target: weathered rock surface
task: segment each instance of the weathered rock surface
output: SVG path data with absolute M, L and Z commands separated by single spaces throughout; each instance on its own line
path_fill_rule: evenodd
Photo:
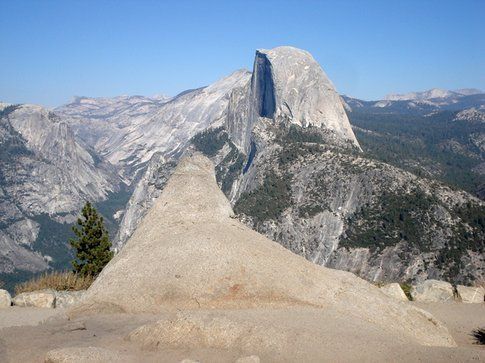
M 0 146 L 1 150 L 0 167 L 0 273 L 12 274 L 18 271 L 38 272 L 47 269 L 50 265 L 58 266 L 63 263 L 62 259 L 69 260 L 69 251 L 64 236 L 55 235 L 61 230 L 69 229 L 66 223 L 72 223 L 85 200 L 98 201 L 105 200 L 109 194 L 118 190 L 120 182 L 112 167 L 97 156 L 85 145 L 77 141 L 65 119 L 42 107 L 33 105 L 11 105 L 0 109 Z
M 55 308 L 64 308 L 72 306 L 76 304 L 81 300 L 84 295 L 85 291 L 83 290 L 81 291 L 55 291 L 55 297 L 56 295 L 55 304 Z
M 412 287 L 411 291 L 411 295 L 415 301 L 422 302 L 452 302 L 454 299 L 454 292 L 453 287 L 450 283 L 442 281 L 434 280 L 427 280 L 417 285 Z
M 72 347 L 68 348 L 62 348 L 49 351 L 46 355 L 44 362 L 47 363 L 116 363 L 125 361 L 123 357 L 116 352 L 107 349 L 96 347 Z
M 292 123 L 304 127 L 313 126 L 333 131 L 343 139 L 350 140 L 358 147 L 358 143 L 352 130 L 339 95 L 335 90 L 334 86 L 320 66 L 308 52 L 287 46 L 266 50 L 257 50 L 253 76 L 253 88 L 255 92 L 254 96 L 257 101 L 259 116 L 277 120 L 287 119 Z
M 120 167 L 120 174 L 128 184 L 137 179 L 145 169 L 145 165 L 156 152 L 168 160 L 173 157 L 177 158 L 183 150 L 192 136 L 205 129 L 212 123 L 222 118 L 226 111 L 230 93 L 234 89 L 247 82 L 250 77 L 250 72 L 246 70 L 238 70 L 206 87 L 185 91 L 170 99 L 116 99 L 111 105 L 109 100 L 103 99 L 76 100 L 72 103 L 56 110 L 59 114 L 71 116 L 73 125 L 79 125 L 87 116 L 90 129 L 86 139 L 91 142 L 95 150 L 112 164 Z M 82 125 L 74 127 L 81 133 Z
M 28 292 L 22 293 L 15 296 L 12 301 L 15 306 L 27 307 L 50 308 L 55 308 L 56 293 L 52 290 L 42 290 L 38 291 Z
M 381 291 L 388 296 L 400 300 L 404 301 L 408 301 L 408 299 L 406 295 L 399 284 L 397 283 L 391 283 L 381 286 L 380 289 Z
M 250 355 L 252 356 L 241 357 L 237 359 L 235 363 L 260 363 L 260 359 L 259 357 L 255 355 Z
M 10 293 L 6 290 L 0 289 L 0 308 L 5 308 L 10 307 L 12 302 Z
M 259 306 L 311 306 L 315 307 L 336 306 L 344 318 L 362 319 L 368 323 L 397 336 L 406 337 L 427 345 L 452 346 L 454 342 L 444 326 L 426 312 L 388 298 L 375 287 L 350 273 L 324 268 L 311 263 L 251 230 L 232 218 L 233 214 L 230 204 L 216 184 L 213 165 L 206 157 L 197 154 L 183 159 L 171 177 L 162 193 L 128 242 L 106 267 L 88 290 L 82 303 L 70 313 L 76 315 L 95 311 L 156 312 L 168 308 L 245 308 Z M 172 333 L 200 325 L 198 321 L 179 319 L 174 322 Z M 247 329 L 229 324 L 229 335 Z M 228 324 L 215 321 L 214 333 Z M 168 329 L 162 323 L 149 329 Z M 200 333 L 208 337 L 214 332 L 204 333 Z
M 484 301 L 485 289 L 482 287 L 472 287 L 460 285 L 458 285 L 457 288 L 458 295 L 460 296 L 462 302 L 467 303 L 483 303 Z

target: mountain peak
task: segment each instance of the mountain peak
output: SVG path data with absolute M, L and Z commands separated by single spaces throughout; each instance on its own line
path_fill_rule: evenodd
M 252 90 L 257 103 L 257 110 L 260 117 L 287 119 L 292 123 L 304 127 L 314 126 L 327 128 L 343 138 L 349 140 L 358 145 L 357 141 L 352 131 L 340 98 L 333 85 L 323 70 L 309 52 L 289 46 L 283 46 L 268 50 L 258 50 L 255 57 Z

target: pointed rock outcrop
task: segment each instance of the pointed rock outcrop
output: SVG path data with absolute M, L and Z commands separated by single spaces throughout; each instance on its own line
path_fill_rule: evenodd
M 197 153 L 182 160 L 161 194 L 120 253 L 110 262 L 87 292 L 82 304 L 71 313 L 80 314 L 91 311 L 146 312 L 156 312 L 171 308 L 186 309 L 238 308 L 307 306 L 315 308 L 331 307 L 340 312 L 342 319 L 355 319 L 366 322 L 391 334 L 414 339 L 423 345 L 453 346 L 454 342 L 443 325 L 426 312 L 387 297 L 375 287 L 351 273 L 323 268 L 305 260 L 231 218 L 233 213 L 229 202 L 217 186 L 213 166 L 209 159 Z

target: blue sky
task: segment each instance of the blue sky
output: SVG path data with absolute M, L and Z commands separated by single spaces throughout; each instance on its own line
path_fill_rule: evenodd
M 450 89 L 470 87 L 485 89 L 485 0 L 429 1 L 301 1 L 98 1 L 0 0 L 0 101 L 16 103 L 37 103 L 52 107 L 68 102 L 73 95 L 94 96 L 113 96 L 121 94 L 161 94 L 174 95 L 183 90 L 206 85 L 239 68 L 251 69 L 255 49 L 289 45 L 309 50 L 331 78 L 339 92 L 365 99 L 378 99 L 391 92 L 404 92 L 438 87 Z

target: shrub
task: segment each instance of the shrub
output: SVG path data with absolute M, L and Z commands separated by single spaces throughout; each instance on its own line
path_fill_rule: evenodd
M 475 330 L 471 334 L 474 339 L 475 339 L 477 345 L 478 344 L 485 345 L 485 328 L 479 328 Z
M 413 301 L 413 298 L 411 294 L 412 285 L 408 283 L 400 283 L 400 286 L 403 291 L 407 297 L 409 301 Z
M 19 294 L 24 292 L 28 292 L 47 289 L 60 290 L 67 290 L 74 291 L 87 289 L 91 285 L 95 278 L 89 275 L 83 276 L 67 271 L 65 272 L 57 272 L 45 273 L 40 276 L 31 279 L 15 286 L 15 294 Z

